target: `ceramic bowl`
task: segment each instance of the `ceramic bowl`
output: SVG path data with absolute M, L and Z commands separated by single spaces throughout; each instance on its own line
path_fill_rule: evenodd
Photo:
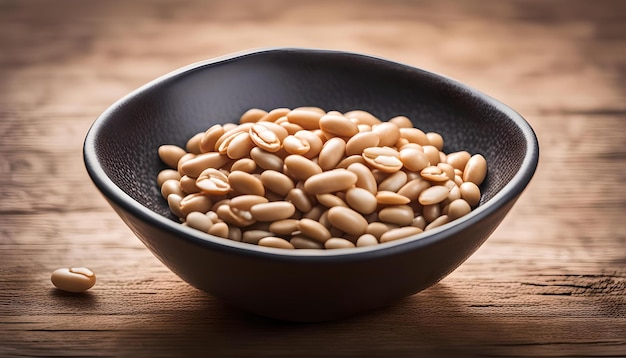
M 310 322 L 338 319 L 387 305 L 432 286 L 458 267 L 480 247 L 505 217 L 533 176 L 538 160 L 538 143 L 532 128 L 518 113 L 494 99 L 452 79 L 417 68 L 366 55 L 336 51 L 304 49 L 268 49 L 235 54 L 190 65 L 152 81 L 113 104 L 92 125 L 84 142 L 84 161 L 91 179 L 120 217 L 153 254 L 184 281 L 230 305 L 252 313 L 281 320 Z M 329 250 L 289 250 L 264 247 L 215 237 L 182 225 L 171 213 L 157 186 L 156 175 L 165 167 L 156 153 L 161 144 L 184 145 L 191 136 L 217 123 L 235 122 L 246 109 L 255 107 L 267 110 L 280 107 L 296 108 L 300 106 L 316 106 L 329 110 L 347 111 L 362 108 L 385 120 L 397 115 L 407 115 L 421 130 L 439 132 L 445 140 L 444 152 L 462 150 L 482 154 L 488 161 L 488 174 L 481 186 L 483 195 L 479 206 L 468 215 L 423 234 L 371 247 Z

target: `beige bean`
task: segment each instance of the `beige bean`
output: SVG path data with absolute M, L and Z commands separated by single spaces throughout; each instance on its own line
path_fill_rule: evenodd
M 414 217 L 414 213 L 412 208 L 407 205 L 392 205 L 394 206 L 389 206 L 382 209 L 378 212 L 378 219 L 386 223 L 395 224 L 401 226 L 406 226 L 410 225 Z
M 453 167 L 449 164 L 444 162 L 441 162 L 437 164 L 437 165 L 448 178 L 449 179 L 452 181 L 454 181 L 455 176 L 455 172 Z
M 200 151 L 203 153 L 212 152 L 216 150 L 216 144 L 219 139 L 225 132 L 224 127 L 219 124 L 215 124 L 208 129 L 204 134 L 200 142 Z
M 471 207 L 475 207 L 479 204 L 480 200 L 481 194 L 479 187 L 475 183 L 471 182 L 464 182 L 460 187 L 461 194 L 461 198 L 468 202 Z
M 327 112 L 323 109 L 319 107 L 313 106 L 302 106 L 300 107 L 295 108 L 292 110 L 303 110 L 314 111 L 319 113 L 323 115 Z
M 253 160 L 249 158 L 241 158 L 233 163 L 230 169 L 230 171 L 243 171 L 248 173 L 252 173 L 256 170 L 257 166 L 254 160 Z
M 226 164 L 229 160 L 228 156 L 215 152 L 210 152 L 197 155 L 193 158 L 186 161 L 181 165 L 181 174 L 196 178 L 207 168 L 220 168 Z
M 299 131 L 303 130 L 305 129 L 296 124 L 287 121 L 285 122 L 280 123 L 281 127 L 285 128 L 287 131 L 289 135 L 293 135 Z M 284 142 L 283 140 L 283 144 L 284 146 Z M 293 153 L 296 154 L 298 153 Z
M 425 155 L 428 157 L 429 162 L 431 166 L 435 166 L 441 161 L 440 152 L 437 148 L 431 145 L 423 145 L 422 147 Z
M 222 142 L 217 151 L 221 154 L 225 154 L 231 159 L 238 159 L 243 158 L 249 156 L 250 150 L 254 147 L 254 143 L 251 139 L 249 132 L 241 132 L 239 133 L 235 133 Z
M 451 189 L 450 187 L 450 192 L 446 200 L 450 202 L 461 198 L 461 192 L 459 186 L 456 185 L 456 182 L 455 184 Z
M 462 178 L 462 174 L 461 176 L 459 175 L 455 175 L 454 181 L 456 185 L 460 187 L 464 182 Z
M 220 206 L 225 205 L 230 205 L 230 199 L 226 198 L 224 198 L 213 203 L 213 205 L 210 209 L 210 211 L 217 212 L 217 210 Z
M 325 132 L 331 134 L 332 136 L 345 137 L 351 137 L 358 133 L 358 129 L 357 124 L 351 121 L 347 118 L 342 115 L 326 114 L 319 119 L 319 125 L 320 129 Z
M 269 231 L 277 235 L 291 235 L 298 230 L 298 224 L 299 220 L 293 219 L 282 219 L 284 220 L 273 221 L 269 226 Z
M 290 190 L 286 197 L 285 196 L 286 201 L 293 203 L 296 208 L 301 212 L 305 213 L 311 210 L 313 204 L 311 200 L 307 194 L 303 190 L 298 188 L 293 188 L 295 189 Z
M 457 199 L 460 198 L 460 189 L 454 183 L 454 187 L 448 189 L 451 191 L 449 192 L 447 197 L 442 201 L 438 204 L 442 207 L 442 214 L 447 214 L 447 207 L 452 201 Z M 452 194 L 452 190 L 456 188 L 459 191 L 455 191 L 455 194 Z M 454 196 L 458 195 L 458 198 Z
M 203 131 L 202 133 L 198 133 L 191 137 L 187 142 L 185 148 L 187 152 L 195 154 L 199 154 L 201 153 L 200 144 L 202 139 L 204 135 Z
M 379 146 L 380 142 L 380 138 L 378 134 L 374 132 L 361 132 L 353 136 L 347 141 L 345 149 L 346 155 L 361 155 L 364 149 L 366 148 Z
M 337 164 L 337 168 L 347 168 L 351 165 L 356 163 L 365 164 L 365 162 L 362 156 L 363 155 L 352 155 L 345 158 Z
M 398 171 L 393 173 L 385 178 L 378 186 L 378 191 L 387 191 L 396 192 L 407 183 L 407 178 L 408 180 L 407 174 L 403 171 Z
M 399 153 L 395 149 L 388 147 L 372 147 L 364 149 L 362 156 L 365 162 L 371 167 L 387 173 L 391 173 L 399 171 L 403 165 L 399 158 Z
M 309 238 L 322 243 L 330 239 L 331 235 L 328 229 L 323 225 L 317 221 L 305 218 L 298 221 L 297 227 L 301 234 Z
M 158 154 L 162 162 L 166 164 L 169 168 L 177 168 L 178 162 L 187 152 L 182 148 L 175 145 L 161 145 L 158 149 Z
M 218 222 L 209 228 L 208 233 L 215 236 L 223 238 L 228 238 L 229 234 L 229 226 L 224 222 Z
M 415 149 L 421 151 L 423 154 L 423 146 L 420 145 L 416 143 L 412 143 L 403 138 L 401 138 L 396 145 L 396 146 L 400 152 L 401 151 L 405 149 Z
M 315 197 L 319 204 L 320 204 L 328 208 L 334 207 L 335 206 L 348 207 L 347 203 L 339 197 L 335 195 L 329 193 L 325 193 L 323 194 L 319 194 L 315 195 Z
M 239 171 L 233 171 L 228 176 L 228 181 L 230 185 L 234 191 L 240 194 L 246 194 L 264 196 L 265 194 L 265 189 L 260 179 L 253 175 L 245 172 Z
M 333 226 L 351 235 L 360 235 L 364 233 L 368 225 L 367 220 L 360 214 L 352 209 L 346 207 L 336 206 L 338 207 L 333 207 L 328 210 L 328 219 Z
M 347 167 L 348 170 L 356 174 L 357 178 L 355 185 L 356 186 L 367 190 L 373 194 L 376 194 L 377 190 L 377 183 L 371 171 L 368 167 L 361 163 L 353 163 Z
M 245 227 L 253 224 L 255 221 L 250 212 L 246 211 L 233 210 L 229 205 L 222 205 L 217 208 L 216 213 L 219 218 L 220 219 L 230 225 L 234 225 L 240 227 Z
M 319 128 L 320 118 L 322 118 L 323 114 L 317 111 L 309 110 L 295 109 L 288 113 L 287 116 L 289 122 L 296 124 L 307 130 L 317 129 Z
M 411 226 L 417 227 L 423 230 L 424 230 L 427 224 L 427 223 L 424 217 L 420 215 L 421 216 L 416 216 L 413 220 L 411 224 Z
M 213 203 L 210 198 L 206 195 L 199 193 L 194 193 L 186 196 L 181 199 L 180 204 L 180 211 L 183 215 L 179 217 L 186 217 L 189 213 L 194 211 L 205 212 L 209 211 Z
M 238 195 L 231 199 L 229 204 L 231 208 L 241 211 L 250 211 L 250 208 L 256 204 L 267 203 L 268 199 L 265 197 L 257 195 Z
M 346 191 L 346 201 L 349 206 L 360 213 L 365 215 L 370 214 L 376 211 L 378 203 L 376 197 L 369 191 L 365 189 L 357 187 L 353 187 Z
M 192 178 L 186 175 L 181 177 L 182 178 L 178 181 L 180 182 L 180 186 L 184 193 L 188 194 L 200 192 L 202 190 L 196 186 L 196 180 L 198 179 Z
M 284 163 L 285 167 L 294 178 L 298 180 L 306 180 L 316 174 L 322 173 L 322 169 L 317 164 L 301 155 L 290 155 L 285 158 Z
M 374 235 L 365 233 L 367 234 L 365 234 L 361 235 L 357 240 L 356 245 L 358 247 L 373 246 L 378 244 L 378 240 L 377 239 Z
M 346 169 L 336 169 L 323 172 L 310 176 L 304 183 L 304 191 L 310 194 L 320 194 L 329 193 L 346 190 L 354 186 L 357 180 L 357 175 Z
M 344 113 L 344 116 L 349 119 L 354 119 L 357 124 L 366 124 L 370 126 L 373 126 L 381 123 L 380 119 L 379 119 L 372 114 L 366 111 L 360 110 L 353 110 L 348 112 Z
M 455 169 L 464 170 L 467 163 L 471 157 L 470 153 L 466 151 L 458 151 L 451 153 L 447 154 L 447 158 L 446 162 L 454 167 Z
M 241 241 L 252 244 L 258 244 L 260 240 L 266 237 L 274 237 L 273 233 L 265 230 L 259 230 L 253 229 L 251 230 L 247 230 L 242 233 L 242 237 Z
M 436 147 L 440 152 L 443 148 L 444 144 L 443 138 L 439 133 L 433 132 L 430 132 L 426 133 L 427 138 L 430 145 Z
M 231 131 L 239 126 L 239 124 L 231 122 L 227 122 L 229 123 L 225 123 L 221 126 L 223 126 L 225 132 Z
M 429 205 L 436 204 L 441 202 L 447 198 L 450 192 L 448 188 L 444 186 L 435 185 L 428 188 L 424 190 L 420 193 L 418 198 L 418 202 L 423 205 Z
M 421 147 L 417 149 L 420 149 L 422 147 L 415 143 L 410 143 L 407 139 L 403 138 L 399 138 L 397 142 L 394 145 L 395 148 L 399 151 L 408 145 L 418 146 Z
M 393 228 L 391 225 L 380 222 L 372 222 L 370 223 L 369 223 L 366 229 L 366 233 L 369 234 L 373 235 L 375 238 L 380 239 L 381 235 Z
M 441 207 L 437 204 L 433 204 L 431 205 L 427 205 L 423 206 L 422 211 L 422 215 L 428 223 L 432 222 L 440 216 L 441 216 Z
M 283 142 L 283 148 L 290 154 L 304 155 L 306 153 L 310 151 L 311 147 L 307 140 L 303 138 L 299 138 L 294 135 L 288 135 Z
M 261 246 L 277 248 L 282 249 L 295 249 L 295 247 L 288 241 L 284 239 L 277 237 L 266 237 L 259 240 L 258 245 Z
M 398 128 L 413 128 L 414 126 L 412 122 L 408 117 L 404 116 L 397 116 L 392 118 L 387 122 L 395 124 Z
M 359 131 L 359 133 L 364 132 L 371 132 L 372 127 L 366 124 L 357 124 L 357 127 Z
M 274 201 L 276 202 L 263 203 L 255 205 L 251 207 L 250 211 L 254 219 L 267 222 L 281 220 L 290 218 L 295 212 L 295 207 L 292 203 L 284 201 Z
M 171 169 L 163 169 L 165 170 L 161 170 L 157 176 L 157 183 L 160 188 L 166 180 L 170 180 L 171 179 L 176 180 L 180 180 L 181 176 L 179 172 L 177 170 Z
M 430 165 L 429 160 L 425 153 L 421 150 L 409 147 L 404 149 L 400 150 L 399 155 L 404 167 L 412 171 L 420 171 Z
M 378 204 L 385 205 L 401 205 L 410 203 L 411 199 L 397 193 L 390 191 L 378 191 L 375 197 Z
M 183 175 L 182 166 L 183 164 L 192 159 L 196 158 L 197 155 L 190 153 L 186 153 L 186 154 L 182 156 L 178 162 L 177 166 L 176 168 L 179 173 L 179 174 Z M 226 162 L 228 162 L 228 158 L 227 157 Z
M 379 139 L 380 139 L 379 146 L 383 147 L 385 146 L 390 147 L 395 145 L 398 140 L 401 136 L 399 127 L 392 123 L 387 122 L 383 122 L 372 127 L 372 132 L 378 135 Z
M 420 171 L 420 175 L 425 179 L 432 182 L 440 183 L 445 182 L 449 180 L 449 178 L 446 173 L 444 173 L 442 169 L 437 166 L 429 166 Z
M 281 141 L 276 133 L 272 130 L 266 126 L 261 124 L 255 124 L 249 129 L 249 134 L 251 141 L 259 147 L 269 152 L 276 152 L 281 149 Z M 286 135 L 287 130 L 283 128 L 278 125 L 274 125 L 277 127 L 282 129 Z M 275 124 L 271 122 L 267 122 L 267 123 Z
M 254 108 L 247 110 L 240 118 L 239 123 L 249 123 L 247 122 L 255 123 L 268 114 L 268 112 L 264 110 L 256 108 Z
M 51 281 L 55 287 L 66 292 L 79 293 L 86 291 L 95 285 L 96 281 L 96 275 L 89 269 L 82 267 L 78 267 L 74 268 L 60 268 L 52 272 L 51 277 Z
M 417 199 L 420 193 L 432 185 L 427 181 L 422 178 L 418 178 L 412 180 L 408 182 L 401 188 L 396 192 L 400 195 L 407 197 L 413 201 L 417 201 Z
M 257 165 L 259 167 L 265 170 L 269 170 L 282 171 L 284 163 L 282 159 L 278 156 L 268 152 L 259 147 L 255 147 L 250 151 L 250 155 Z
M 425 227 L 424 231 L 427 231 L 443 225 L 448 223 L 450 220 L 448 216 L 446 215 L 441 215 L 431 222 Z
M 304 140 L 308 143 L 309 147 L 309 151 L 301 155 L 307 158 L 311 159 L 318 156 L 323 146 L 323 142 L 321 138 L 315 132 L 307 130 L 302 130 L 304 131 L 299 131 L 294 134 L 295 137 Z
M 400 137 L 406 139 L 411 143 L 415 143 L 424 146 L 429 144 L 428 138 L 424 132 L 417 128 L 400 128 Z
M 275 122 L 280 118 L 288 115 L 291 111 L 289 108 L 277 108 L 270 111 L 264 116 L 259 119 L 258 122 Z
M 225 154 L 228 146 L 228 142 L 232 141 L 234 137 L 241 133 L 248 132 L 250 128 L 255 124 L 253 123 L 245 123 L 238 125 L 236 125 L 230 129 L 226 130 L 226 123 L 224 126 L 224 134 L 216 141 L 215 145 L 216 151 L 220 152 L 221 154 Z
M 301 236 L 293 236 L 289 241 L 294 247 L 296 249 L 323 249 L 324 247 L 323 243 Z
M 381 243 L 388 242 L 404 238 L 419 234 L 423 232 L 420 228 L 411 226 L 403 227 L 392 229 L 382 234 L 379 240 Z
M 318 163 L 322 170 L 327 171 L 336 168 L 337 164 L 344 158 L 346 149 L 346 142 L 342 139 L 338 137 L 335 137 L 330 139 L 324 143 L 318 157 Z
M 200 231 L 207 232 L 213 224 L 210 218 L 205 214 L 201 212 L 194 211 L 188 214 L 185 221 L 189 226 L 196 229 Z
M 214 223 L 220 222 L 219 221 L 219 219 L 217 215 L 214 211 L 208 211 L 205 215 Z
M 484 180 L 486 176 L 487 172 L 487 164 L 486 160 L 483 156 L 479 154 L 474 154 L 468 161 L 463 172 L 463 180 L 466 182 L 471 182 L 479 186 Z
M 172 194 L 167 197 L 167 199 L 168 205 L 173 214 L 180 218 L 185 216 L 182 212 L 180 206 L 180 204 L 182 200 L 182 196 L 177 194 Z
M 262 183 L 266 188 L 275 193 L 283 197 L 287 196 L 290 191 L 295 188 L 293 181 L 286 175 L 280 172 L 272 170 L 266 170 L 261 173 L 260 178 Z
M 231 190 L 231 186 L 229 182 L 229 178 L 222 172 L 213 168 L 209 168 L 202 171 L 196 180 L 196 187 L 202 191 L 212 195 L 223 195 L 229 193 Z
M 446 215 L 448 216 L 450 221 L 451 221 L 466 215 L 471 212 L 471 208 L 469 204 L 465 200 L 461 199 L 458 199 L 451 202 L 447 207 L 447 211 Z
M 324 247 L 327 249 L 335 249 L 350 248 L 354 248 L 355 244 L 350 241 L 343 238 L 335 237 L 334 237 L 324 242 Z
M 167 198 L 170 194 L 176 194 L 180 196 L 184 196 L 185 194 L 182 189 L 179 180 L 171 179 L 169 179 L 164 182 L 160 189 L 161 190 L 161 194 L 163 198 Z

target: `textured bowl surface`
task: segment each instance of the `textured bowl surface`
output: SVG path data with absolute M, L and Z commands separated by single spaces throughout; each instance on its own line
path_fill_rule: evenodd
M 538 160 L 538 144 L 532 129 L 520 115 L 498 101 L 446 77 L 382 59 L 346 52 L 300 49 L 271 49 L 232 55 L 191 65 L 152 81 L 114 104 L 95 121 L 85 140 L 84 159 L 91 178 L 116 212 L 156 257 L 184 280 L 231 305 L 264 316 L 291 321 L 318 321 L 336 319 L 383 306 L 427 288 L 442 279 L 466 260 L 488 237 L 503 219 L 533 176 Z M 318 106 L 328 110 L 364 109 L 383 119 L 406 114 L 421 130 L 439 132 L 445 140 L 444 152 L 463 150 L 484 155 L 489 165 L 480 206 L 468 215 L 418 237 L 411 237 L 373 247 L 332 250 L 285 250 L 261 247 L 214 237 L 180 225 L 171 213 L 156 184 L 156 175 L 164 167 L 156 152 L 161 144 L 183 145 L 191 136 L 216 124 L 236 121 L 243 112 L 252 107 L 265 108 Z

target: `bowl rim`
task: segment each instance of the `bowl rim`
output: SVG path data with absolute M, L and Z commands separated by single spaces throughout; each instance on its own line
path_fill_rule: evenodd
M 88 130 L 83 145 L 83 160 L 89 176 L 104 197 L 109 201 L 147 222 L 180 238 L 201 246 L 234 253 L 283 260 L 313 261 L 370 259 L 374 256 L 384 256 L 433 244 L 467 229 L 474 222 L 483 220 L 520 195 L 528 185 L 536 170 L 539 156 L 538 140 L 534 131 L 528 122 L 517 112 L 500 101 L 448 76 L 377 56 L 356 52 L 338 50 L 291 47 L 273 47 L 241 51 L 197 62 L 178 68 L 155 79 L 130 92 L 112 104 L 96 118 Z M 244 243 L 214 236 L 180 224 L 142 205 L 127 194 L 108 177 L 100 164 L 95 147 L 98 134 L 106 124 L 108 118 L 133 98 L 148 90 L 172 79 L 197 70 L 252 56 L 275 53 L 286 52 L 346 55 L 365 60 L 371 60 L 397 66 L 432 77 L 459 90 L 465 91 L 471 96 L 490 105 L 507 116 L 522 132 L 526 145 L 526 152 L 520 168 L 511 180 L 487 202 L 472 210 L 469 214 L 426 232 L 400 239 L 372 246 L 328 250 L 314 249 L 287 250 Z

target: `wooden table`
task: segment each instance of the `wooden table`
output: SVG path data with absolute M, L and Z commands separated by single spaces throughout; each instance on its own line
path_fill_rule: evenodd
M 163 355 L 268 356 L 420 356 L 626 356 L 626 6 L 624 1 L 395 1 L 391 2 L 326 0 L 299 2 L 285 0 L 207 1 L 160 1 L 0 0 L 0 356 L 159 356 Z M 91 123 L 109 104 L 149 80 L 189 63 L 246 49 L 270 46 L 291 46 L 342 49 L 376 55 L 448 75 L 492 95 L 519 111 L 535 127 L 541 146 L 540 166 L 531 184 L 500 227 L 475 255 L 440 283 L 393 306 L 347 320 L 318 324 L 289 324 L 256 317 L 229 308 L 183 282 L 157 261 L 112 211 L 89 180 L 82 162 L 82 141 Z M 85 295 L 68 295 L 51 287 L 50 272 L 59 267 L 85 265 L 98 273 L 98 284 Z

